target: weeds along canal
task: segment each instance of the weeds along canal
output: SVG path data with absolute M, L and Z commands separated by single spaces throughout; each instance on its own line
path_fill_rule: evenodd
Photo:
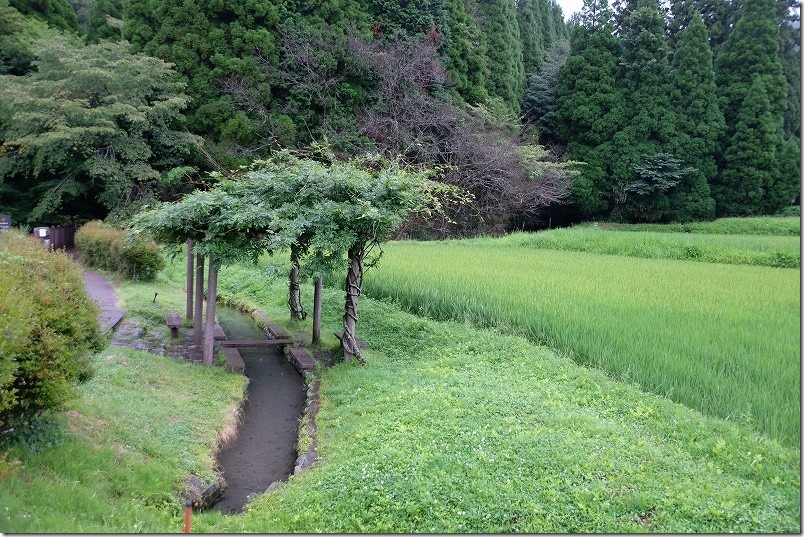
M 274 481 L 287 481 L 294 469 L 299 420 L 304 408 L 306 394 L 303 377 L 284 356 L 280 347 L 245 347 L 238 349 L 245 364 L 245 374 L 249 379 L 247 399 L 244 405 L 238 438 L 219 453 L 218 462 L 227 486 L 224 497 L 214 508 L 226 513 L 240 513 L 249 496 L 263 493 Z M 217 312 L 219 323 L 230 340 L 249 340 L 266 338 L 265 333 L 257 327 L 251 317 L 229 307 L 218 307 Z

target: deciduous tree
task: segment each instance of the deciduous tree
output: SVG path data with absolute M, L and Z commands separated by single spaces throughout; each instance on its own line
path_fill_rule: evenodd
M 129 54 L 124 45 L 110 43 L 81 47 L 71 45 L 64 37 L 45 41 L 38 55 L 37 70 L 23 77 L 0 76 L 0 89 L 6 97 L 3 101 L 8 119 L 3 130 L 0 148 L 1 210 L 12 213 L 17 221 L 49 220 L 60 214 L 94 216 L 104 216 L 110 211 L 122 212 L 134 210 L 136 203 L 157 197 L 169 170 L 182 165 L 199 140 L 181 130 L 182 110 L 188 100 L 169 65 L 155 58 Z

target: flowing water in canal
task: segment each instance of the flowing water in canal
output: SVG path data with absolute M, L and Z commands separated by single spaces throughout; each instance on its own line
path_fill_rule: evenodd
M 250 495 L 263 493 L 273 481 L 286 481 L 293 470 L 296 457 L 296 444 L 298 436 L 298 423 L 304 407 L 306 394 L 302 376 L 284 356 L 279 346 L 273 347 L 240 347 L 239 351 L 245 364 L 245 374 L 249 379 L 247 400 L 244 404 L 242 422 L 239 428 L 239 438 L 219 453 L 218 462 L 228 486 L 223 499 L 214 507 L 224 512 L 239 513 Z M 231 308 L 218 306 L 217 317 L 229 340 L 249 340 L 266 338 L 265 332 L 257 327 L 251 317 Z

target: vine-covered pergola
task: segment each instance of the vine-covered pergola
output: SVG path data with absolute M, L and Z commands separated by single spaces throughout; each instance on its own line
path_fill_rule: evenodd
M 218 268 L 242 260 L 257 260 L 262 253 L 291 252 L 290 315 L 298 315 L 297 279 L 300 267 L 308 274 L 327 274 L 346 267 L 342 346 L 346 362 L 353 357 L 365 363 L 356 343 L 357 303 L 361 292 L 364 264 L 374 247 L 389 239 L 406 217 L 414 213 L 439 211 L 441 197 L 455 194 L 453 189 L 429 179 L 426 173 L 410 170 L 378 157 L 338 163 L 331 155 L 324 154 L 323 162 L 300 158 L 288 151 L 281 151 L 269 160 L 257 161 L 248 168 L 225 178 L 216 173 L 217 184 L 209 191 L 197 191 L 174 203 L 166 203 L 141 214 L 135 222 L 135 230 L 151 234 L 159 242 L 178 245 L 192 241 L 195 253 L 208 259 L 207 312 L 204 335 L 204 364 L 212 364 L 213 333 Z M 200 311 L 196 307 L 196 326 L 200 326 Z

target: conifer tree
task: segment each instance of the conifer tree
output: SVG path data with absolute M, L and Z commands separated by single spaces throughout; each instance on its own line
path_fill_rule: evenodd
M 586 163 L 573 183 L 569 199 L 580 212 L 582 217 L 607 216 L 613 206 L 610 166 L 612 150 L 611 139 L 621 129 L 625 108 L 624 97 L 617 83 L 619 72 L 618 62 L 620 47 L 619 39 L 613 34 L 612 13 L 606 0 L 585 0 L 579 19 L 579 25 L 574 29 L 570 55 L 560 71 L 557 91 L 556 134 L 558 140 L 566 144 L 571 159 Z
M 714 179 L 717 173 L 716 155 L 719 139 L 726 126 L 718 105 L 711 52 L 707 32 L 700 14 L 695 12 L 688 26 L 680 33 L 672 64 L 673 86 L 673 105 L 677 118 L 678 132 L 676 144 L 676 154 L 689 166 L 696 170 L 689 178 L 688 188 L 683 184 L 679 185 L 673 203 L 679 212 L 676 217 L 681 220 L 708 219 L 714 217 L 714 201 L 711 197 L 708 179 Z
M 402 3 L 397 0 L 368 0 L 368 10 L 372 17 L 375 32 L 391 39 L 419 33 L 425 33 L 432 29 L 442 33 L 447 29 L 447 11 L 444 0 L 410 0 Z
M 95 0 L 89 9 L 87 19 L 87 41 L 90 43 L 96 43 L 102 39 L 106 39 L 115 41 L 119 41 L 122 36 L 122 24 L 124 4 L 123 0 Z
M 542 26 L 545 22 L 539 15 L 537 0 L 519 0 L 517 7 L 517 18 L 522 42 L 524 71 L 527 76 L 535 73 L 541 65 L 544 59 L 545 55 L 543 31 Z
M 657 0 L 639 0 L 635 9 L 630 14 L 622 40 L 623 48 L 620 63 L 623 67 L 622 86 L 628 101 L 628 116 L 623 129 L 614 136 L 614 152 L 611 156 L 613 179 L 618 189 L 633 180 L 635 170 L 647 155 L 675 152 L 676 118 L 673 112 L 670 98 L 672 89 L 669 72 L 668 51 L 664 29 L 664 21 Z
M 511 110 L 518 113 L 524 88 L 524 71 L 522 55 L 522 45 L 516 15 L 516 9 L 514 0 L 480 0 L 479 4 L 483 30 L 487 37 L 488 43 L 486 55 L 489 72 L 487 82 L 487 89 L 490 95 L 501 98 Z
M 543 47 L 545 52 L 551 49 L 554 43 L 558 37 L 556 33 L 556 28 L 552 21 L 553 21 L 553 13 L 551 0 L 535 0 L 537 7 L 538 17 L 542 23 L 541 26 L 543 34 L 542 37 Z
M 540 143 L 544 144 L 554 139 L 554 132 L 556 127 L 557 89 L 559 81 L 559 73 L 561 68 L 565 63 L 569 54 L 569 41 L 561 40 L 556 42 L 547 55 L 538 72 L 530 75 L 528 87 L 526 89 L 522 109 L 524 120 L 527 124 L 535 125 L 538 131 Z
M 780 144 L 780 117 L 774 113 L 767 87 L 767 77 L 758 74 L 754 76 L 753 81 L 740 107 L 737 123 L 724 155 L 725 167 L 719 178 L 712 186 L 717 205 L 716 210 L 718 216 L 742 216 L 764 214 L 769 208 L 770 200 L 777 200 L 777 194 L 773 192 L 780 172 L 777 161 L 777 149 Z
M 186 0 L 179 2 L 168 0 L 127 0 L 124 37 L 130 41 L 135 52 L 142 52 L 174 63 L 177 71 L 188 81 L 187 92 L 193 100 L 187 113 L 189 130 L 204 134 L 214 155 L 219 159 L 226 159 L 228 155 L 256 145 L 264 133 L 254 131 L 256 122 L 249 122 L 246 114 L 231 105 L 231 97 L 220 90 L 225 81 L 234 79 L 251 85 L 259 99 L 270 103 L 271 93 L 266 72 L 259 68 L 260 58 L 276 63 L 275 31 L 279 13 L 272 2 L 222 2 L 218 0 Z
M 723 101 L 722 111 L 727 124 L 727 136 L 731 136 L 739 119 L 742 103 L 754 82 L 754 78 L 758 75 L 766 78 L 765 84 L 772 113 L 781 117 L 786 107 L 787 85 L 781 63 L 779 26 L 776 19 L 775 0 L 745 0 L 741 15 L 729 37 L 718 52 L 715 61 L 716 79 Z
M 34 2 L 30 0 L 9 0 L 10 5 L 15 8 L 24 15 L 29 15 L 48 24 L 53 28 L 78 33 L 80 30 L 75 12 L 67 0 L 38 0 Z
M 448 17 L 448 40 L 444 48 L 445 66 L 447 72 L 455 85 L 455 90 L 468 103 L 475 104 L 484 102 L 488 97 L 486 86 L 487 69 L 485 56 L 487 48 L 486 37 L 480 28 L 473 14 L 478 9 L 474 0 L 445 0 Z

